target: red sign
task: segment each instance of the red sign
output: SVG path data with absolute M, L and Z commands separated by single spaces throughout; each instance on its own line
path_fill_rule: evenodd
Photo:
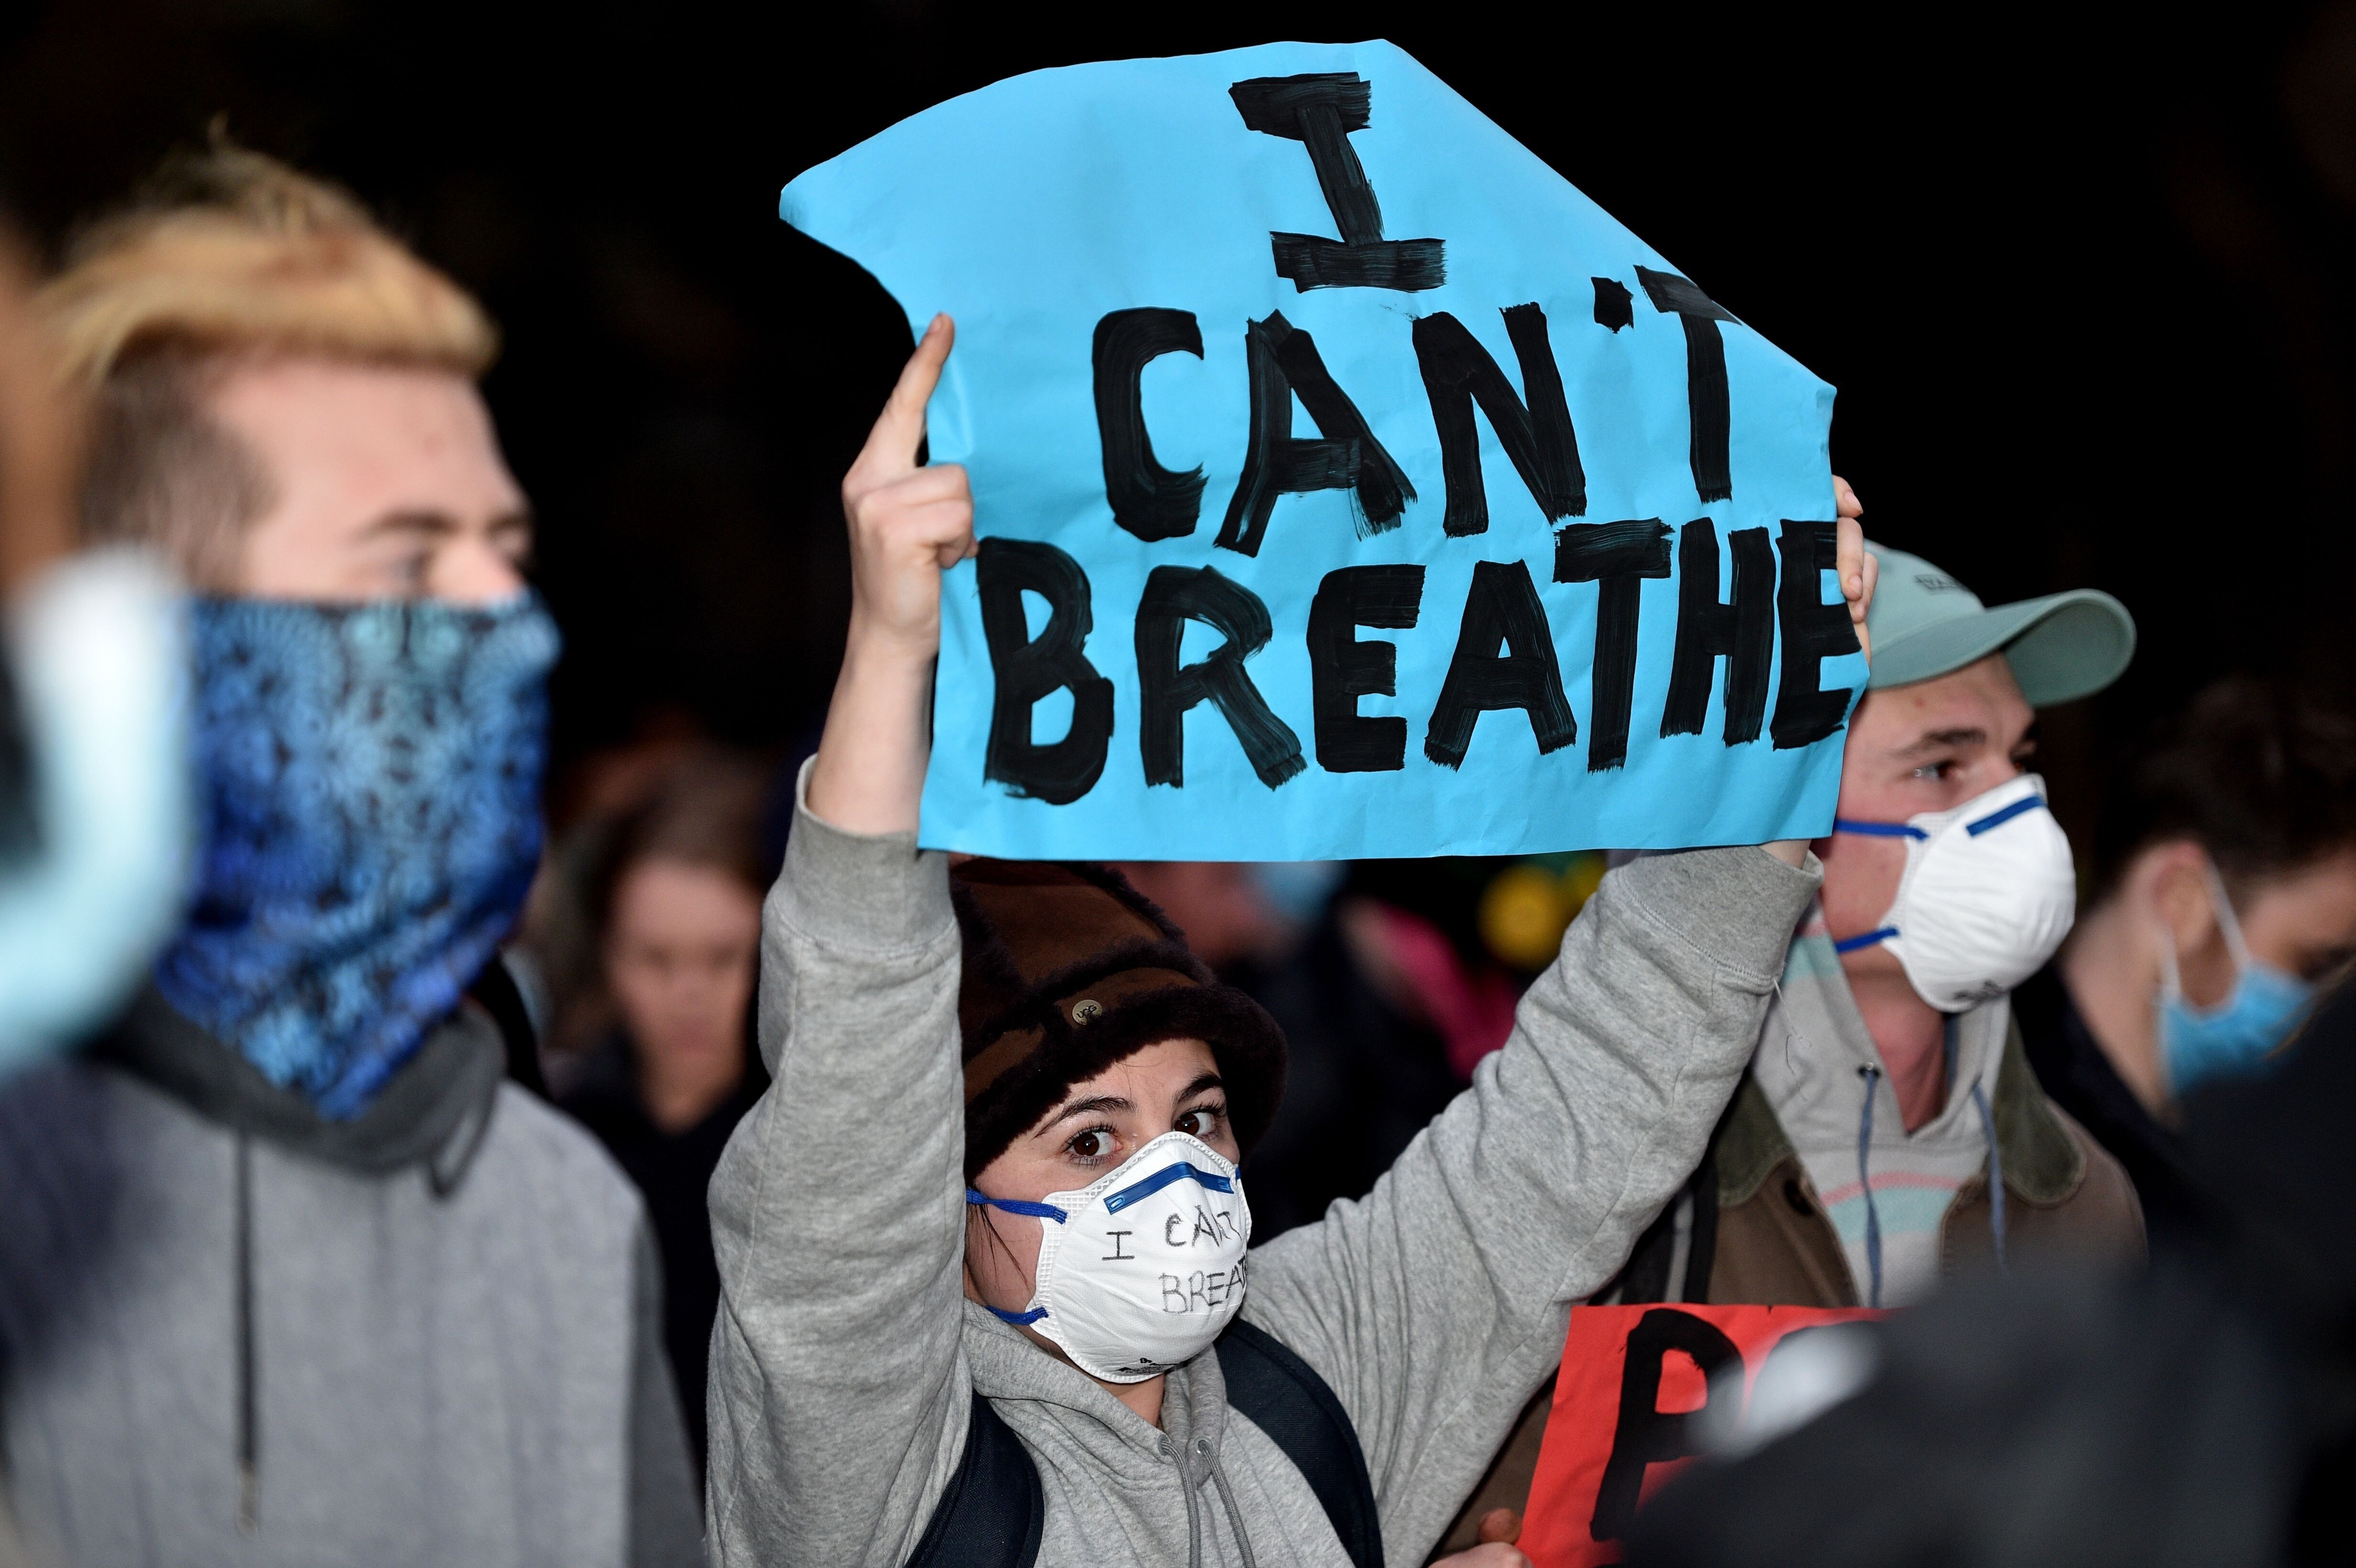
M 1774 1346 L 1795 1329 L 1884 1315 L 1868 1310 L 1679 1304 L 1574 1307 L 1519 1546 L 1537 1568 L 1581 1568 L 1620 1561 L 1620 1540 L 1643 1500 L 1697 1451 L 1690 1421 L 1715 1399 L 1737 1398 L 1731 1376 L 1711 1388 L 1714 1375 L 1740 1364 L 1740 1398 L 1745 1401 Z

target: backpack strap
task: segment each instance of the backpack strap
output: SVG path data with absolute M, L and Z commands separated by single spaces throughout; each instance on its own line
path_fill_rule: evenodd
M 1326 1382 L 1304 1360 L 1262 1329 L 1238 1317 L 1215 1344 L 1230 1408 L 1245 1415 L 1277 1445 L 1310 1485 L 1355 1568 L 1382 1568 L 1384 1562 L 1378 1516 L 1365 1456 L 1351 1420 Z
M 1215 1344 L 1229 1405 L 1266 1434 L 1306 1479 L 1355 1568 L 1384 1568 L 1379 1523 L 1368 1470 L 1353 1424 L 1326 1381 L 1297 1354 L 1255 1326 L 1237 1318 Z M 1032 1568 L 1039 1551 L 1044 1510 L 1044 1493 L 1034 1460 L 985 1398 L 976 1392 L 965 1453 L 905 1568 Z
M 1044 1491 L 1034 1461 L 1012 1429 L 978 1392 L 973 1397 L 968 1440 L 958 1467 L 905 1568 L 1032 1568 L 1039 1553 L 1044 1513 Z

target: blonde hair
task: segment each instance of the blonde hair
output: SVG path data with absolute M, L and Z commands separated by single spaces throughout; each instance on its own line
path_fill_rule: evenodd
M 82 399 L 58 387 L 50 345 L 30 310 L 31 267 L 13 234 L 0 225 L 0 595 L 13 592 L 71 544 L 75 486 L 80 466 L 85 429 Z
M 421 261 L 383 230 L 351 195 L 257 153 L 219 143 L 205 155 L 174 161 L 138 202 L 91 228 L 74 247 L 66 271 L 39 292 L 38 307 L 49 321 L 65 373 L 93 388 L 145 353 L 161 350 L 194 355 L 275 352 L 444 369 L 475 379 L 487 370 L 497 353 L 497 332 L 477 304 L 445 275 Z
M 209 378 L 230 362 L 256 356 L 305 356 L 480 376 L 497 357 L 497 329 L 467 293 L 395 241 L 351 195 L 267 156 L 229 144 L 217 132 L 208 153 L 174 159 L 131 206 L 92 226 L 73 246 L 65 270 L 38 292 L 35 307 L 48 328 L 62 377 L 94 398 L 91 449 L 80 510 L 85 537 L 155 544 L 198 586 L 225 587 L 235 570 L 241 529 L 270 505 L 271 481 L 251 452 L 207 416 L 202 400 Z

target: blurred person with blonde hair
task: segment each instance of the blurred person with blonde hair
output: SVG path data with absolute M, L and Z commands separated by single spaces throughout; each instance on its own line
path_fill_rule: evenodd
M 505 1082 L 498 1029 L 463 998 L 516 919 L 540 854 L 539 789 L 556 629 L 520 576 L 532 526 L 475 384 L 495 353 L 493 328 L 471 299 L 380 230 L 354 199 L 260 155 L 222 146 L 177 165 L 140 204 L 91 230 L 37 305 L 94 417 L 81 518 L 88 537 L 159 547 L 191 583 L 192 731 L 203 822 L 194 900 L 126 1017 L 87 1058 L 33 1071 L 0 1089 L 0 1408 L 14 1503 L 33 1541 L 64 1563 L 657 1563 L 697 1561 L 700 1532 L 680 1417 L 660 1346 L 659 1274 L 638 1197 L 582 1130 Z

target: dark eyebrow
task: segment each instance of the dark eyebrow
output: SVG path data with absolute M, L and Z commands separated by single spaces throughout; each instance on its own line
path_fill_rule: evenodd
M 1042 1132 L 1076 1116 L 1101 1112 L 1119 1112 L 1134 1110 L 1134 1103 L 1121 1095 L 1097 1095 L 1071 1102 L 1054 1114 L 1042 1128 Z
M 1178 1097 L 1181 1104 L 1208 1090 L 1224 1088 L 1224 1081 L 1216 1072 L 1208 1072 L 1200 1075 L 1189 1083 Z
M 409 508 L 388 512 L 372 521 L 366 531 L 370 535 L 413 533 L 445 536 L 460 532 L 460 524 L 446 513 L 424 508 Z M 491 535 L 533 532 L 536 519 L 528 508 L 520 508 L 500 514 L 486 524 L 485 532 Z
M 1964 727 L 1928 732 L 1899 751 L 1898 755 L 1901 757 L 1922 754 L 1936 751 L 1959 749 L 1986 744 L 1988 738 L 1986 730 L 1976 727 Z
M 1118 1095 L 1097 1095 L 1071 1102 L 1054 1113 L 1039 1130 L 1044 1132 L 1075 1117 L 1096 1113 L 1117 1113 L 1135 1110 L 1134 1103 L 1126 1097 Z M 1208 1072 L 1199 1075 L 1188 1084 L 1178 1097 L 1181 1103 L 1209 1090 L 1224 1088 L 1224 1081 L 1216 1072 Z
M 387 513 L 373 520 L 364 531 L 364 538 L 397 534 L 421 534 L 440 537 L 456 533 L 460 529 L 457 522 L 445 513 L 423 509 L 403 509 Z

